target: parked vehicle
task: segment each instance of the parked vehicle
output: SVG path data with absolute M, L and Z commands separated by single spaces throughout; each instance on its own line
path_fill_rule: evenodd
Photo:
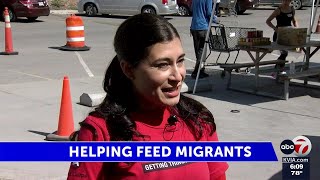
M 34 21 L 40 16 L 48 16 L 50 13 L 50 9 L 47 0 L 1 0 L 0 3 L 0 8 L 1 12 L 3 12 L 5 7 L 8 7 L 10 17 L 10 21 L 14 21 L 19 17 L 25 17 L 30 21 Z
M 312 5 L 312 0 L 292 0 L 291 3 L 291 4 L 294 8 L 295 10 L 300 9 L 305 6 L 309 6 Z M 282 2 L 282 0 L 259 0 L 258 4 L 259 6 L 262 5 L 266 5 L 279 6 Z
M 95 16 L 98 14 L 116 14 L 133 15 L 141 13 L 149 13 L 161 15 L 170 15 L 178 13 L 178 8 L 176 0 L 115 0 L 80 0 L 78 3 L 78 12 L 85 12 L 87 16 Z
M 256 6 L 258 0 L 237 0 L 235 5 L 234 6 L 235 10 L 237 13 L 238 14 L 242 14 L 248 9 L 250 9 Z M 178 14 L 182 16 L 188 16 L 192 14 L 192 0 L 177 0 L 177 3 L 179 7 Z M 219 9 L 221 10 L 224 9 L 228 9 L 230 5 L 231 0 L 221 0 L 219 5 Z
M 178 8 L 179 6 L 178 13 L 181 16 L 188 16 L 192 15 L 191 9 L 192 1 L 193 0 L 177 0 Z
M 234 6 L 236 13 L 240 15 L 244 13 L 247 9 L 250 9 L 256 6 L 258 0 L 235 0 L 236 2 L 235 6 Z M 230 6 L 227 5 L 232 1 L 230 0 L 221 0 L 220 4 L 219 5 L 220 9 L 226 9 Z

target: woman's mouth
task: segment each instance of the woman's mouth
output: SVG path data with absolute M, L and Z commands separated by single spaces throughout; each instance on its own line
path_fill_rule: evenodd
M 179 87 L 181 86 L 176 86 L 178 87 L 167 88 L 163 88 L 162 91 L 167 97 L 172 98 L 178 96 L 180 93 L 180 89 Z

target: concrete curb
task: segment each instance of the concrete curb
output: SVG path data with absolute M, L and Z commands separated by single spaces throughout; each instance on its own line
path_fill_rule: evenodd
M 103 100 L 106 95 L 106 93 L 93 93 L 91 94 L 87 93 L 83 93 L 80 97 L 80 104 L 85 106 L 92 107 L 99 105 Z M 211 80 L 210 82 L 208 78 L 204 79 L 199 79 L 197 86 L 197 91 L 195 92 L 200 92 L 211 91 L 212 89 L 212 85 Z M 181 93 L 185 93 L 192 92 L 194 87 L 195 81 L 194 79 L 187 79 L 183 84 L 181 89 Z
M 75 14 L 79 12 L 76 10 L 50 10 L 50 14 Z
M 80 96 L 80 104 L 85 106 L 92 107 L 99 105 L 103 100 L 106 95 L 106 93 L 98 93 L 94 94 L 84 93 Z

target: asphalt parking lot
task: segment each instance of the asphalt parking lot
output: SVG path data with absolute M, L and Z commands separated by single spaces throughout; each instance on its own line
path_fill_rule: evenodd
M 79 98 L 82 93 L 102 93 L 102 80 L 106 67 L 115 54 L 112 45 L 115 32 L 119 24 L 128 17 L 124 16 L 101 16 L 89 18 L 81 16 L 85 25 L 85 31 L 86 45 L 92 48 L 88 51 L 77 52 L 73 51 L 69 52 L 57 50 L 57 47 L 66 45 L 65 24 L 66 14 L 52 14 L 47 17 L 42 17 L 35 22 L 29 23 L 24 19 L 11 23 L 12 29 L 14 50 L 20 53 L 14 56 L 0 56 L 0 118 L 1 122 L 0 141 L 43 141 L 45 134 L 50 133 L 56 130 L 58 121 L 63 76 L 68 76 L 70 80 L 74 117 L 76 128 L 78 127 L 77 123 L 83 120 L 92 108 L 79 105 Z M 311 153 L 311 180 L 320 179 L 320 174 L 317 170 L 320 166 L 320 127 L 319 90 L 296 87 L 291 88 L 292 97 L 287 101 L 252 95 L 226 90 L 226 80 L 220 77 L 221 70 L 217 67 L 211 67 L 209 71 L 211 75 L 209 81 L 212 85 L 213 90 L 190 95 L 204 104 L 212 111 L 215 117 L 219 136 L 221 141 L 272 141 L 279 160 L 283 155 L 278 147 L 284 139 L 292 139 L 299 135 L 307 135 L 313 144 L 313 149 Z M 52 163 L 35 162 L 31 163 L 6 162 L 0 164 L 0 179 L 66 179 L 69 163 L 60 162 Z M 235 180 L 274 180 L 281 179 L 282 162 L 250 162 L 232 162 L 227 173 L 228 179 Z M 245 27 L 253 27 L 264 31 L 264 36 L 271 37 L 272 31 L 265 23 L 266 18 L 272 12 L 272 8 L 264 8 L 249 10 L 243 15 L 236 17 L 222 17 L 221 21 L 226 24 L 230 23 Z M 168 16 L 169 21 L 178 29 L 188 61 L 185 62 L 188 70 L 193 68 L 195 58 L 189 28 L 191 17 Z M 310 15 L 310 7 L 296 12 L 300 27 L 308 27 Z M 303 60 L 303 54 L 290 52 L 288 60 L 298 62 Z M 282 88 L 267 78 L 262 84 L 266 88 Z M 252 83 L 252 80 L 239 75 L 236 84 Z M 237 61 L 250 62 L 249 56 L 241 51 Z M 319 51 L 310 61 L 317 67 L 320 62 Z M 4 51 L 4 33 L 0 33 L 0 51 Z M 212 52 L 207 61 L 214 61 L 218 54 L 217 52 Z M 278 52 L 269 53 L 265 58 L 275 59 Z M 4 23 L 0 21 L 0 31 L 4 32 Z M 226 54 L 222 54 L 220 61 L 224 61 Z M 239 113 L 232 113 L 231 110 L 239 110 Z M 235 54 L 231 54 L 232 59 Z

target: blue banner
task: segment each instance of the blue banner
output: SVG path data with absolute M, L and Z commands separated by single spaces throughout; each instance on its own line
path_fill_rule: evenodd
M 87 162 L 157 162 L 180 161 L 193 162 L 226 161 L 278 161 L 271 142 L 0 142 L 0 161 L 50 161 Z

